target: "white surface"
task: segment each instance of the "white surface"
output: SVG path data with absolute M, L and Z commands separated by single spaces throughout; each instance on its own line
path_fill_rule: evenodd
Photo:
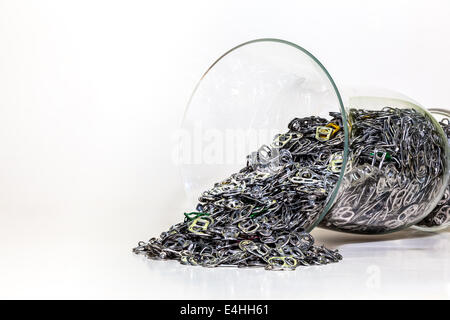
M 130 253 L 135 238 L 119 228 L 109 234 L 100 236 L 94 226 L 80 226 L 78 239 L 65 239 L 65 234 L 61 230 L 59 243 L 50 238 L 15 240 L 14 245 L 3 247 L 0 278 L 0 298 L 5 298 L 144 299 L 348 299 L 362 299 L 366 298 L 383 299 L 403 298 L 408 299 L 450 299 L 450 232 L 433 234 L 411 231 L 383 236 L 355 236 L 320 230 L 313 231 L 318 244 L 324 244 L 332 248 L 339 248 L 344 257 L 341 262 L 324 266 L 315 266 L 299 268 L 295 271 L 270 272 L 262 269 L 206 268 L 179 265 L 177 261 L 154 261 Z
M 130 254 L 130 249 L 138 241 L 155 235 L 179 220 L 183 211 L 181 183 L 171 158 L 173 146 L 169 133 L 179 124 L 189 96 L 200 76 L 215 59 L 231 47 L 247 40 L 264 37 L 279 37 L 301 45 L 317 56 L 338 83 L 381 86 L 401 91 L 428 107 L 444 107 L 449 105 L 448 75 L 450 71 L 450 1 L 409 1 L 212 1 L 0 1 L 0 298 L 204 298 L 421 297 L 449 298 L 449 233 L 409 238 L 409 234 L 399 233 L 396 240 L 373 242 L 334 233 L 320 235 L 317 242 L 340 247 L 346 260 L 339 264 L 287 273 L 267 273 L 261 270 L 208 270 L 183 267 L 173 263 L 146 262 Z

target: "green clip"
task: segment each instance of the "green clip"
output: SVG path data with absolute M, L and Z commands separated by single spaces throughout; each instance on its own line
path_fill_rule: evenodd
M 387 160 L 391 160 L 392 158 L 391 156 L 387 151 L 386 154 L 385 159 Z M 377 156 L 380 156 L 380 158 L 383 154 L 383 152 L 377 152 Z M 374 153 L 370 153 L 371 156 L 374 156 Z
M 266 209 L 259 210 L 261 211 L 254 210 L 250 215 L 251 218 L 254 218 L 262 214 L 263 213 L 264 213 L 269 209 L 264 208 Z
M 191 221 L 196 218 L 200 216 L 209 215 L 208 213 L 198 212 L 192 212 L 188 213 L 184 213 L 185 217 L 189 220 Z

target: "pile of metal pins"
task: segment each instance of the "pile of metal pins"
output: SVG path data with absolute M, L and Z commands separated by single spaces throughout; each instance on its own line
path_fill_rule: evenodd
M 195 212 L 185 214 L 184 222 L 174 225 L 160 236 L 138 244 L 134 251 L 153 259 L 173 259 L 185 264 L 213 267 L 217 266 L 262 267 L 271 270 L 291 270 L 303 265 L 325 264 L 338 261 L 342 258 L 338 252 L 314 245 L 314 238 L 304 231 L 314 225 L 330 198 L 342 167 L 343 157 L 343 133 L 340 113 L 330 113 L 331 121 L 319 117 L 296 118 L 290 122 L 288 133 L 277 135 L 270 146 L 265 146 L 248 156 L 246 167 L 202 194 Z M 334 206 L 321 223 L 321 227 L 360 233 L 384 233 L 406 225 L 411 221 L 417 221 L 417 216 L 423 213 L 430 199 L 435 196 L 436 188 L 444 171 L 443 164 L 442 139 L 436 132 L 430 120 L 413 109 L 384 108 L 380 111 L 350 110 L 352 133 L 348 166 Z
M 320 265 L 338 261 L 343 258 L 337 251 L 314 245 L 314 238 L 304 231 L 317 221 L 337 181 L 343 162 L 342 156 L 344 137 L 340 113 L 330 113 L 331 121 L 317 117 L 295 118 L 288 125 L 289 131 L 276 136 L 270 146 L 265 145 L 247 157 L 247 166 L 227 179 L 216 184 L 200 196 L 196 212 L 186 213 L 184 221 L 171 227 L 167 232 L 163 232 L 159 238 L 153 238 L 146 242 L 140 242 L 133 251 L 153 259 L 174 259 L 184 264 L 197 265 L 205 267 L 227 266 L 248 267 L 264 267 L 269 270 L 292 270 L 299 266 Z
M 442 198 L 437 205 L 430 214 L 428 214 L 426 218 L 417 224 L 418 226 L 425 227 L 437 227 L 445 225 L 450 223 L 450 183 L 449 183 Z M 447 137 L 449 145 L 450 143 L 450 119 L 444 118 L 439 122 Z
M 350 109 L 349 118 L 352 127 L 350 141 L 350 152 L 348 166 L 334 206 L 321 222 L 321 226 L 335 230 L 371 234 L 391 232 L 412 225 L 423 217 L 424 212 L 429 212 L 436 196 L 442 186 L 446 163 L 444 149 L 447 139 L 440 135 L 429 116 L 412 109 L 385 108 L 380 111 L 371 111 L 359 109 Z

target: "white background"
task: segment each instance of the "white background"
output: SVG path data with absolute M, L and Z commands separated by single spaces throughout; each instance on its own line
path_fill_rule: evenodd
M 307 268 L 290 273 L 244 270 L 191 268 L 172 263 L 147 261 L 131 254 L 131 248 L 139 241 L 154 236 L 182 219 L 183 190 L 176 168 L 171 161 L 172 143 L 170 133 L 178 127 L 189 96 L 199 78 L 209 65 L 225 51 L 242 42 L 261 37 L 281 38 L 301 45 L 318 57 L 338 83 L 382 86 L 403 92 L 428 107 L 450 106 L 449 74 L 450 70 L 450 1 L 405 1 L 231 1 L 12 1 L 0 0 L 0 298 L 373 298 L 450 298 L 449 232 L 431 235 L 414 232 L 406 232 L 380 237 L 351 236 L 315 230 L 317 241 L 342 250 L 344 261 L 335 265 Z

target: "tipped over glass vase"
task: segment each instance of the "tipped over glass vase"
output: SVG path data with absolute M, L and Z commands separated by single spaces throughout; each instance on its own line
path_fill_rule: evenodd
M 249 216 L 254 218 L 255 237 L 269 223 L 275 229 L 277 219 L 290 222 L 293 227 L 309 231 L 317 226 L 338 231 L 365 234 L 381 234 L 397 231 L 421 223 L 441 201 L 448 185 L 450 153 L 446 134 L 432 114 L 415 101 L 394 91 L 372 88 L 339 88 L 321 62 L 309 52 L 294 43 L 277 39 L 258 39 L 241 44 L 229 50 L 210 66 L 198 83 L 190 99 L 183 118 L 182 131 L 186 134 L 179 147 L 181 174 L 191 209 L 207 214 L 222 207 L 239 216 Z

